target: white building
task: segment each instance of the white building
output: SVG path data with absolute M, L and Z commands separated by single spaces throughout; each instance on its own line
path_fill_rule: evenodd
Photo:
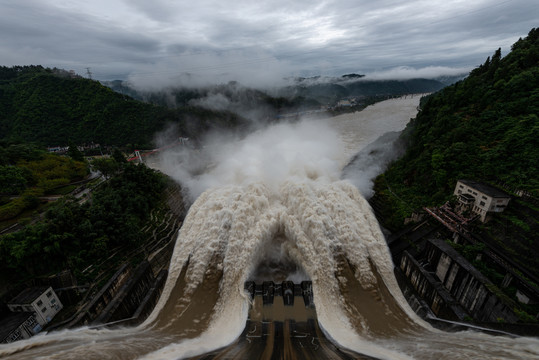
M 467 207 L 474 213 L 479 215 L 482 222 L 486 222 L 488 213 L 497 212 L 502 212 L 507 206 L 510 200 L 510 196 L 501 190 L 485 184 L 468 180 L 458 180 L 453 194 L 457 196 L 462 207 Z
M 337 104 L 337 106 L 341 107 L 344 106 L 352 106 L 352 103 L 350 99 L 342 99 L 344 100 L 339 100 Z
M 28 288 L 24 290 L 7 304 L 11 312 L 34 312 L 36 315 L 36 320 L 42 327 L 51 321 L 53 318 L 63 307 L 58 297 L 52 288 L 52 287 L 35 287 L 31 288 Z

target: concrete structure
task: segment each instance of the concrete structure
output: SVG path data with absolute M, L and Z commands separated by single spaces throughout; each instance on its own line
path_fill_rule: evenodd
M 104 308 L 97 318 L 92 321 L 91 325 L 97 325 L 121 321 L 125 323 L 129 319 L 131 323 L 142 322 L 151 311 L 155 305 L 158 299 L 168 274 L 167 270 L 162 270 L 158 276 L 154 277 L 150 263 L 148 261 L 144 261 L 133 271 L 133 274 L 127 281 L 118 291 L 108 304 Z
M 119 291 L 130 278 L 132 274 L 132 268 L 127 264 L 123 264 L 120 268 L 93 298 L 78 315 L 69 322 L 65 327 L 69 328 L 88 325 L 100 315 L 103 310 L 114 298 Z
M 462 307 L 437 278 L 432 271 L 426 270 L 408 251 L 404 251 L 400 261 L 400 269 L 405 277 L 409 280 L 412 287 L 417 293 L 420 298 L 427 304 L 435 316 L 446 319 L 461 321 L 465 319 L 468 314 L 466 310 Z
M 339 100 L 337 104 L 337 106 L 351 106 L 353 105 L 351 101 L 352 100 L 346 99 L 342 99 L 344 100 Z
M 250 294 L 251 302 L 247 321 L 244 330 L 236 341 L 227 346 L 196 357 L 200 359 L 287 359 L 291 360 L 328 359 L 337 360 L 341 359 L 374 360 L 372 357 L 352 352 L 342 348 L 330 341 L 319 326 L 312 296 L 312 282 L 304 281 L 300 284 L 287 281 L 280 283 L 269 281 L 257 284 L 250 282 L 245 283 L 245 290 Z
M 476 320 L 484 322 L 496 322 L 503 321 L 511 323 L 517 322 L 518 318 L 512 309 L 511 304 L 505 303 L 503 299 L 497 296 L 496 288 L 489 279 L 484 276 L 453 248 L 443 240 L 437 239 L 429 239 L 418 261 L 406 252 L 401 259 L 400 268 L 410 281 L 417 292 L 429 305 L 434 313 L 438 316 L 450 319 L 464 319 L 463 310 Z
M 18 313 L 13 313 L 6 317 L 0 320 L 0 343 L 10 343 L 18 340 L 30 338 L 30 337 L 42 330 L 41 325 L 36 322 L 36 314 L 32 312 L 22 312 Z
M 508 204 L 511 198 L 509 195 L 501 190 L 485 184 L 468 180 L 458 180 L 454 191 L 454 195 L 458 196 L 461 211 L 468 210 L 479 215 L 482 222 L 487 221 L 487 214 L 494 212 L 502 212 Z
M 539 303 L 539 300 L 538 302 L 536 297 L 535 299 L 532 294 L 532 296 L 530 296 L 524 292 L 520 289 L 517 289 L 516 296 L 519 302 L 520 302 L 524 304 L 535 304 Z
M 63 307 L 63 306 L 58 297 L 52 288 L 53 287 L 34 287 L 25 289 L 7 304 L 8 308 L 13 312 L 34 312 L 36 315 L 36 320 L 42 327 L 51 321 L 54 317 Z
M 130 326 L 140 324 L 150 314 L 158 300 L 167 277 L 168 273 L 167 269 L 162 269 L 154 276 L 151 262 L 144 261 L 133 270 L 129 264 L 124 264 L 107 283 L 81 311 L 61 325 L 70 328 L 88 325 L 96 327 L 105 326 Z M 172 242 L 172 248 L 166 249 L 168 254 L 172 253 L 174 242 Z
M 47 150 L 52 153 L 62 153 L 62 154 L 67 152 L 68 148 L 68 147 L 57 146 L 53 146 L 51 147 L 47 147 Z
M 304 303 L 303 305 L 307 308 L 314 308 L 314 302 L 312 288 L 312 281 L 302 281 L 301 283 L 297 284 L 291 281 L 285 281 L 277 284 L 272 281 L 265 281 L 261 284 L 257 284 L 253 281 L 249 281 L 244 284 L 244 289 L 250 294 L 252 301 L 257 296 L 261 296 L 263 300 L 263 304 L 266 305 L 274 304 L 274 297 L 282 297 L 284 306 L 294 306 L 294 297 L 302 297 Z

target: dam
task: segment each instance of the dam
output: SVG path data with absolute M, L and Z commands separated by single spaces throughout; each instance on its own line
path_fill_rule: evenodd
M 245 289 L 251 296 L 252 304 L 244 330 L 237 340 L 225 348 L 193 358 L 191 359 L 268 359 L 277 358 L 300 359 L 374 359 L 336 347 L 324 334 L 317 323 L 315 306 L 312 295 L 312 282 L 304 281 L 298 284 L 288 281 L 275 284 L 272 280 L 258 284 L 251 282 L 245 282 Z
M 10 359 L 46 358 L 55 359 L 247 359 L 251 358 L 276 359 L 312 358 L 373 359 L 536 359 L 539 355 L 539 340 L 530 338 L 487 335 L 470 331 L 453 333 L 437 330 L 417 316 L 405 300 L 394 275 L 394 265 L 381 229 L 366 199 L 349 179 L 342 179 L 342 167 L 349 161 L 338 128 L 343 125 L 347 135 L 353 130 L 341 118 L 328 121 L 306 121 L 275 125 L 231 142 L 209 144 L 202 154 L 170 154 L 162 163 L 163 168 L 188 188 L 193 201 L 175 244 L 165 284 L 154 310 L 140 326 L 109 329 L 84 327 L 55 332 L 0 347 L 0 357 Z M 357 134 L 351 152 L 358 151 L 358 137 L 372 138 L 372 134 Z M 408 121 L 409 115 L 405 113 L 402 126 Z M 183 162 L 194 157 L 200 161 Z

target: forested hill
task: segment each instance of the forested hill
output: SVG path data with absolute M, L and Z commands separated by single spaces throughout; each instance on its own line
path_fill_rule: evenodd
M 435 92 L 466 75 L 442 77 L 438 80 L 432 79 L 382 80 L 365 80 L 364 75 L 349 74 L 339 77 L 319 77 L 286 79 L 290 85 L 263 90 L 246 87 L 234 80 L 226 84 L 210 85 L 197 88 L 179 86 L 147 91 L 135 88 L 127 82 L 118 80 L 112 81 L 104 81 L 103 84 L 120 93 L 154 104 L 173 108 L 190 104 L 200 104 L 209 108 L 225 108 L 234 112 L 253 112 L 263 117 L 274 116 L 278 113 L 294 112 L 309 109 L 318 109 L 322 106 L 334 106 L 342 99 L 358 98 L 368 103 L 367 99 L 378 101 L 389 96 Z
M 405 132 L 409 142 L 406 154 L 376 180 L 376 189 L 378 196 L 385 196 L 386 202 L 391 204 L 391 210 L 387 212 L 396 215 L 396 222 L 420 206 L 440 204 L 449 198 L 458 178 L 474 179 L 495 184 L 503 182 L 515 188 L 529 191 L 537 197 L 539 192 L 539 29 L 532 29 L 526 38 L 518 40 L 512 47 L 511 52 L 503 58 L 499 49 L 484 64 L 473 70 L 467 78 L 432 95 L 424 103 L 416 119 L 410 123 Z
M 34 142 L 44 145 L 65 145 L 71 142 L 78 144 L 94 142 L 101 144 L 123 146 L 130 145 L 138 147 L 150 146 L 154 134 L 170 123 L 176 124 L 180 136 L 192 137 L 213 126 L 227 127 L 239 124 L 242 120 L 233 114 L 224 112 L 216 112 L 199 108 L 185 107 L 173 110 L 141 102 L 117 93 L 95 81 L 82 78 L 63 70 L 44 68 L 40 66 L 18 66 L 14 67 L 0 67 L 0 140 Z

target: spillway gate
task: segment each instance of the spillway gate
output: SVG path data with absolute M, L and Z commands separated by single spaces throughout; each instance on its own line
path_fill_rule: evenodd
M 373 358 L 340 348 L 327 339 L 318 324 L 313 298 L 312 281 L 304 281 L 300 283 L 289 281 L 278 283 L 267 281 L 260 283 L 249 281 L 244 284 L 245 289 L 250 295 L 252 303 L 244 330 L 238 339 L 227 347 L 192 358 L 190 360 L 243 359 L 251 359 L 326 360 L 350 360 L 354 359 L 373 360 Z
M 254 300 L 256 296 L 261 296 L 263 300 L 263 305 L 269 305 L 274 304 L 275 297 L 282 297 L 283 304 L 286 306 L 294 306 L 295 297 L 302 297 L 305 307 L 313 309 L 314 305 L 312 287 L 312 281 L 303 281 L 297 284 L 291 281 L 285 281 L 281 283 L 275 283 L 272 281 L 265 281 L 262 283 L 257 284 L 253 281 L 249 281 L 245 283 L 245 289 L 250 295 L 252 300 Z

